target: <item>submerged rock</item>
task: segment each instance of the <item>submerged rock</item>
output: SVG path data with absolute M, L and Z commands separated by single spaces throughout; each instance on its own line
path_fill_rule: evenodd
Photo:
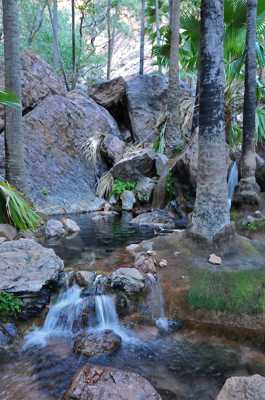
M 63 262 L 55 253 L 52 249 L 45 248 L 33 240 L 27 239 L 19 239 L 21 240 L 5 242 L 0 245 L 0 273 L 1 277 L 0 286 L 0 291 L 5 291 L 21 298 L 23 302 L 23 307 L 21 316 L 26 319 L 32 316 L 37 315 L 42 308 L 49 302 L 49 298 L 50 289 L 58 284 L 60 276 L 64 266 Z
M 140 215 L 133 219 L 133 220 L 129 222 L 134 225 L 147 226 L 154 228 L 165 229 L 174 229 L 176 226 L 176 219 L 170 215 L 167 211 L 163 210 L 154 210 L 154 211 L 147 213 L 140 214 Z
M 122 209 L 126 211 L 130 211 L 134 209 L 133 208 L 136 202 L 136 199 L 134 193 L 131 191 L 126 190 L 126 191 L 123 192 L 121 196 L 122 205 Z
M 70 387 L 63 397 L 63 400 L 133 400 L 161 400 L 160 396 L 152 386 L 146 379 L 135 373 L 108 367 L 96 366 L 87 364 L 76 375 L 73 380 Z
M 255 375 L 250 377 L 232 377 L 227 379 L 223 387 L 216 400 L 265 400 L 265 378 L 259 375 Z
M 111 330 L 106 330 L 101 332 L 97 332 L 79 335 L 76 340 L 74 346 L 74 352 L 89 357 L 97 356 L 105 354 L 109 354 L 115 351 L 120 347 L 121 343 L 121 338 Z
M 60 237 L 64 236 L 65 232 L 64 226 L 63 223 L 57 220 L 51 219 L 52 220 L 48 220 L 47 225 L 46 223 L 45 234 L 46 238 L 51 238 Z
M 118 288 L 123 290 L 129 294 L 138 293 L 144 289 L 145 285 L 145 279 L 143 274 L 135 268 L 119 268 L 111 274 L 111 286 L 114 288 Z

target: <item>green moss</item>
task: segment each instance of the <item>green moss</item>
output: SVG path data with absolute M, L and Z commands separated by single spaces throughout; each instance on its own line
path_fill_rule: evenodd
M 247 231 L 252 232 L 256 232 L 265 231 L 265 219 L 259 219 L 261 220 L 256 220 L 252 222 L 250 222 L 244 223 L 240 225 L 241 229 Z
M 127 190 L 130 191 L 134 191 L 136 187 L 136 182 L 134 181 L 128 181 L 119 179 L 115 179 L 112 190 L 112 195 L 116 196 L 115 197 L 115 198 L 120 199 L 121 196 L 123 192 Z
M 188 293 L 188 302 L 192 307 L 196 308 L 220 311 L 226 311 L 232 313 L 246 313 L 253 314 L 265 312 L 265 271 L 254 271 L 212 272 L 208 271 L 197 271 L 192 277 L 192 286 Z
M 22 301 L 14 296 L 14 295 L 4 292 L 0 292 L 0 317 L 4 318 L 16 316 L 21 310 L 22 305 Z

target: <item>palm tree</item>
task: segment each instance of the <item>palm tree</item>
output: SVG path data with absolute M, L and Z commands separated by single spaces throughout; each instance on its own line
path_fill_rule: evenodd
M 179 52 L 179 29 L 180 7 L 180 0 L 170 0 L 171 3 L 169 8 L 171 13 L 170 19 L 171 23 L 171 32 L 170 55 L 169 74 L 168 97 L 168 117 L 165 136 L 166 140 L 166 151 L 168 155 L 172 155 L 177 148 L 182 147 L 183 143 L 180 132 L 179 121 L 179 62 L 178 58 Z
M 156 36 L 157 48 L 160 49 L 161 43 L 160 26 L 160 7 L 159 0 L 156 0 L 155 3 L 156 22 Z M 161 74 L 161 64 L 158 57 L 158 69 Z
M 139 74 L 142 75 L 143 75 L 144 71 L 144 54 L 145 36 L 145 0 L 141 0 L 141 21 L 140 40 L 140 65 Z
M 236 199 L 241 203 L 250 203 L 259 204 L 259 199 L 258 195 L 259 189 L 255 178 L 256 164 L 255 139 L 256 121 L 256 105 L 257 101 L 256 92 L 256 77 L 257 73 L 256 50 L 256 31 L 257 9 L 257 0 L 247 0 L 247 23 L 246 46 L 245 80 L 244 104 L 243 121 L 243 141 L 241 161 L 241 178 L 238 189 Z
M 76 88 L 75 87 L 76 73 L 76 44 L 75 25 L 75 0 L 71 0 L 72 18 L 72 89 Z
M 198 163 L 197 186 L 195 207 L 192 218 L 192 224 L 191 231 L 196 234 L 212 242 L 216 235 L 222 232 L 225 227 L 230 224 L 230 216 L 228 203 L 227 186 L 227 174 L 225 132 L 224 103 L 224 90 L 225 86 L 224 69 L 224 4 L 223 0 L 202 0 L 201 7 L 201 51 L 200 58 L 201 62 L 200 79 L 200 110 L 199 144 Z
M 20 31 L 18 15 L 18 4 L 17 0 L 2 0 L 3 12 L 4 46 L 5 74 L 5 89 L 15 94 L 20 100 L 21 96 L 21 71 L 20 48 Z M 21 108 L 11 108 L 7 107 L 5 115 L 5 148 L 6 170 L 6 179 L 20 190 L 25 190 L 25 185 L 24 149 L 24 141 L 22 125 L 22 112 Z

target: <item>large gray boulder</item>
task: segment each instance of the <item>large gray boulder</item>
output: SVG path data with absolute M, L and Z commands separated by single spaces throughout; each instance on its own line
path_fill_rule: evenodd
M 118 135 L 119 131 L 116 123 L 107 111 L 98 105 L 90 98 L 80 92 L 71 92 L 65 96 L 50 96 L 23 118 L 23 126 L 25 138 L 25 157 L 29 196 L 40 210 L 48 214 L 72 213 L 86 211 L 95 211 L 103 208 L 103 201 L 95 197 L 95 187 L 97 178 L 95 168 L 92 161 L 87 161 L 81 148 L 88 139 L 102 133 Z M 2 137 L 2 150 L 0 142 L 0 149 L 3 158 L 4 143 Z M 105 165 L 101 163 L 102 173 Z
M 50 65 L 36 55 L 26 51 L 21 58 L 22 68 L 22 72 L 21 76 L 22 80 L 22 103 L 23 111 L 26 112 L 31 110 L 45 98 L 51 95 L 64 95 L 66 92 L 65 86 L 61 78 L 55 73 Z M 4 89 L 4 63 L 0 62 L 0 87 Z M 4 128 L 4 107 L 0 105 L 0 129 Z
M 227 379 L 223 387 L 216 400 L 265 400 L 265 378 L 259 375 L 255 375 L 250 377 L 232 377 Z
M 64 395 L 63 400 L 146 400 L 161 400 L 160 396 L 152 386 L 146 379 L 135 373 L 118 369 L 86 364 L 75 376 L 68 390 Z
M 19 239 L 21 240 L 5 242 L 0 245 L 0 274 L 1 278 L 0 283 L 0 292 L 5 291 L 20 297 L 23 301 L 24 306 L 22 315 L 26 318 L 37 315 L 40 311 L 49 301 L 49 289 L 56 286 L 59 282 L 60 274 L 63 270 L 64 266 L 63 262 L 55 253 L 52 249 L 48 249 L 42 246 L 33 240 L 27 239 Z
M 145 176 L 152 177 L 156 175 L 156 155 L 154 151 L 150 149 L 141 149 L 130 154 L 124 158 L 116 164 L 114 166 L 111 171 L 114 178 L 117 178 L 127 180 L 136 180 L 140 177 Z
M 111 274 L 111 286 L 114 288 L 122 289 L 123 290 L 129 294 L 138 293 L 144 289 L 145 285 L 145 279 L 143 274 L 135 268 L 119 268 Z

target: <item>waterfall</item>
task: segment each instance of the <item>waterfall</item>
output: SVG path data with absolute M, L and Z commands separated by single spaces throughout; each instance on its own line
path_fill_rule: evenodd
M 100 296 L 96 296 L 95 300 L 96 308 L 96 315 L 98 323 L 98 324 L 97 328 L 101 330 L 109 329 L 111 330 L 115 330 L 120 325 L 118 315 L 116 309 L 114 298 L 113 296 L 107 295 L 98 295 Z
M 230 170 L 228 180 L 228 197 L 229 207 L 231 208 L 233 198 L 236 187 L 238 184 L 238 170 L 237 163 L 238 162 L 234 161 Z
M 148 279 L 150 290 L 150 297 L 149 299 L 151 307 L 151 312 L 153 320 L 155 321 L 158 328 L 165 331 L 168 331 L 168 321 L 166 317 L 164 299 L 160 281 L 158 276 L 156 277 L 152 274 L 148 274 Z

